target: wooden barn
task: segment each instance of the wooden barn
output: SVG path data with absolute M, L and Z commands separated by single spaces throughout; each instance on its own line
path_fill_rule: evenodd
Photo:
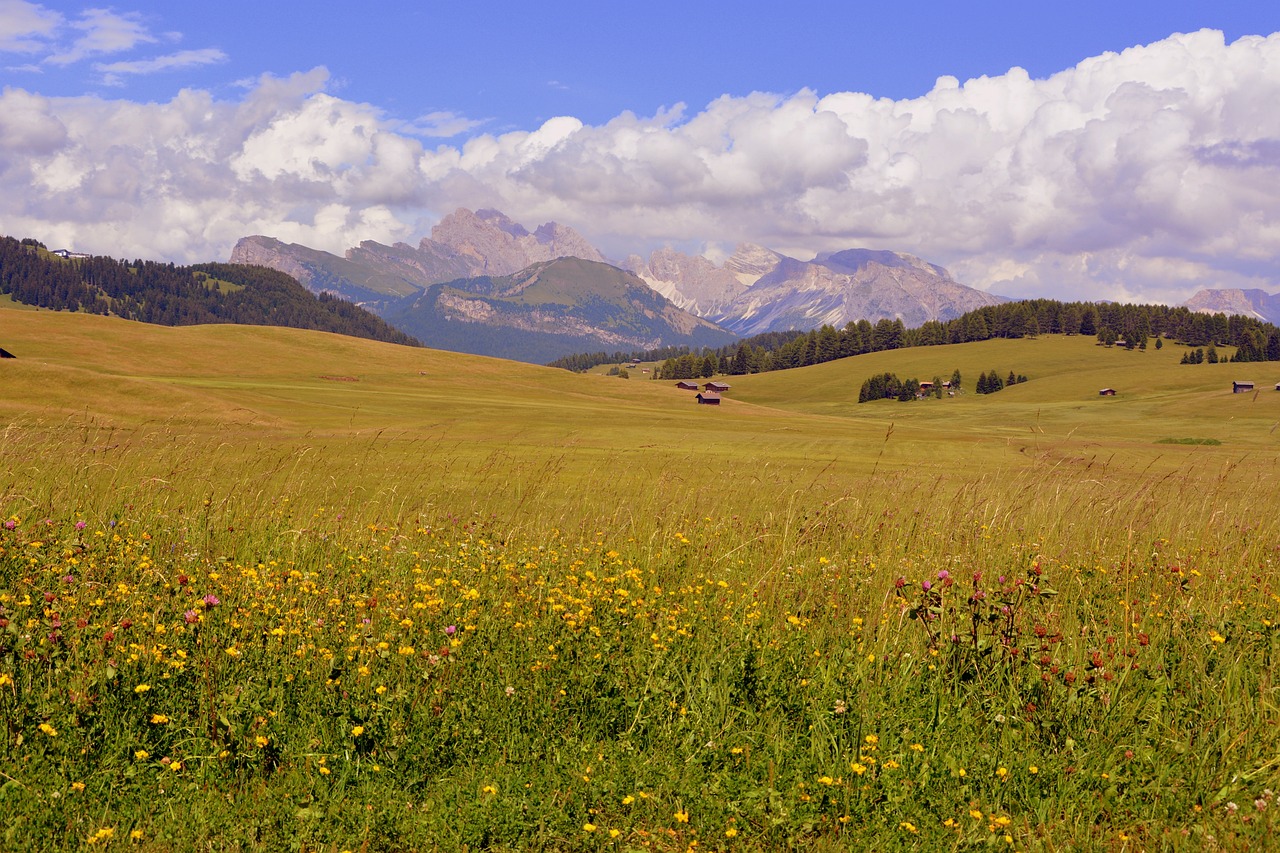
M 682 390 L 692 390 L 697 391 L 699 387 L 698 383 L 682 380 L 675 383 L 675 387 Z
M 698 404 L 711 405 L 719 405 L 721 402 L 721 398 L 719 394 L 712 392 L 702 392 L 697 395 L 697 400 Z
M 703 390 L 717 394 L 721 394 L 728 391 L 731 386 L 725 383 L 713 381 L 711 381 L 704 384 Z
M 1233 393 L 1249 393 L 1255 391 L 1255 383 L 1252 381 L 1233 381 Z
M 1099 391 L 1099 396 L 1116 396 L 1116 391 L 1112 388 L 1104 388 Z

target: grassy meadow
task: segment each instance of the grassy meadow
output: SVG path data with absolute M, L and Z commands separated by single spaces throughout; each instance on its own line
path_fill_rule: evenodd
M 721 407 L 705 407 L 669 382 L 599 376 L 293 330 L 221 326 L 164 328 L 94 317 L 0 307 L 0 345 L 19 357 L 0 362 L 0 815 L 0 849 L 265 850 L 773 850 L 777 849 L 1224 850 L 1265 848 L 1280 810 L 1280 704 L 1272 668 L 1280 610 L 1275 583 L 1280 365 L 1179 365 L 1181 346 L 1132 353 L 1060 336 L 886 352 L 791 371 L 736 377 Z M 862 380 L 875 373 L 946 379 L 959 368 L 967 393 L 935 401 L 855 403 Z M 972 393 L 979 372 L 1030 377 L 992 396 Z M 1257 381 L 1258 393 L 1231 395 L 1232 379 Z

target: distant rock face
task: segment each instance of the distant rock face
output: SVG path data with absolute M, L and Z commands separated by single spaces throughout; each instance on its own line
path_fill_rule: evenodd
M 286 273 L 305 286 L 309 286 L 313 277 L 311 269 L 301 261 L 294 249 L 303 247 L 291 246 L 273 238 L 262 236 L 250 236 L 238 241 L 231 254 L 229 261 L 231 263 L 268 267 Z
M 917 326 L 929 320 L 948 320 L 981 306 L 999 303 L 1003 299 L 956 283 L 945 269 L 907 254 L 859 249 L 825 253 L 806 263 L 753 244 L 744 244 L 719 268 L 703 257 L 692 257 L 669 249 L 653 253 L 647 264 L 634 256 L 629 261 L 630 268 L 671 301 L 740 335 L 795 329 L 808 330 L 825 324 L 840 327 L 855 320 L 901 319 L 907 326 Z
M 1202 313 L 1221 313 L 1229 315 L 1235 314 L 1252 317 L 1271 323 L 1280 323 L 1280 294 L 1269 294 L 1259 289 L 1201 289 L 1182 305 L 1188 309 Z
M 715 320 L 740 335 L 791 329 L 811 329 L 825 324 L 838 328 L 857 320 L 901 319 L 907 327 L 917 327 L 930 320 L 947 321 L 977 308 L 1006 300 L 955 282 L 945 269 L 906 254 L 860 250 L 847 250 L 804 262 L 786 259 L 747 290 Z
M 719 267 L 705 257 L 688 255 L 669 248 L 654 251 L 647 262 L 635 255 L 629 257 L 623 267 L 638 275 L 651 287 L 680 307 L 700 316 L 709 317 L 716 315 L 759 276 L 742 275 L 727 266 Z
M 463 259 L 470 265 L 469 275 L 509 275 L 536 263 L 563 257 L 573 257 L 600 262 L 606 261 L 582 236 L 572 229 L 554 222 L 544 223 L 532 233 L 500 212 L 492 210 L 471 211 L 461 208 L 446 217 L 432 229 L 431 236 L 420 243 L 419 251 L 435 253 L 445 250 Z

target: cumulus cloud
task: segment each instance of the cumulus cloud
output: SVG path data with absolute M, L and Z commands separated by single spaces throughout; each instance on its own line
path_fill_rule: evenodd
M 598 126 L 559 116 L 532 130 L 477 135 L 457 144 L 423 145 L 424 137 L 451 138 L 476 128 L 452 113 L 434 113 L 407 127 L 372 107 L 329 94 L 323 68 L 289 78 L 262 77 L 237 102 L 219 101 L 202 91 L 184 91 L 168 103 L 46 98 L 11 88 L 0 95 L 0 231 L 117 255 L 196 260 L 225 257 L 238 237 L 259 232 L 337 252 L 364 239 L 412 241 L 455 206 L 496 207 L 529 226 L 553 219 L 577 228 L 615 257 L 668 244 L 726 247 L 744 239 L 800 256 L 855 246 L 909 251 L 950 267 L 961 281 L 1009 295 L 1182 301 L 1199 287 L 1280 287 L 1280 112 L 1280 35 L 1225 42 L 1220 32 L 1203 31 L 1085 60 L 1043 80 L 1020 70 L 964 81 L 944 76 L 920 98 L 894 101 L 856 92 L 767 94 L 720 98 L 693 112 L 682 104 L 649 117 L 624 113 Z

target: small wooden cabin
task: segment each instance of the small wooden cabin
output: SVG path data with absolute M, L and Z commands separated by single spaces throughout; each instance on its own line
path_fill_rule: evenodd
M 731 386 L 725 383 L 712 381 L 704 384 L 703 389 L 716 394 L 720 394 L 729 390 Z
M 1251 381 L 1233 381 L 1233 393 L 1247 393 L 1255 391 L 1255 383 Z
M 1112 388 L 1104 388 L 1099 391 L 1099 396 L 1116 396 L 1116 391 Z
M 699 387 L 698 383 L 682 380 L 675 383 L 675 387 L 684 390 L 692 390 L 697 391 Z
M 704 391 L 698 394 L 696 399 L 697 399 L 698 404 L 713 405 L 719 405 L 721 402 L 721 398 L 718 393 Z

